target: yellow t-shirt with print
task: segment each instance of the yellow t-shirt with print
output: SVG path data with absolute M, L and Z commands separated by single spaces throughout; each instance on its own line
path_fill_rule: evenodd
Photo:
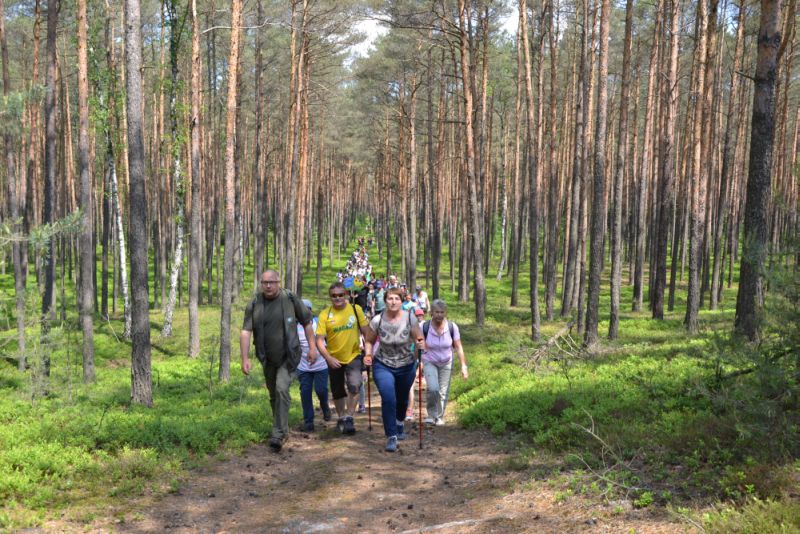
M 367 326 L 368 322 L 361 307 L 357 305 L 348 304 L 343 309 L 339 310 L 331 306 L 324 309 L 319 315 L 316 336 L 326 336 L 326 343 L 328 352 L 341 363 L 347 364 L 357 357 L 360 352 L 360 336 L 359 327 Z

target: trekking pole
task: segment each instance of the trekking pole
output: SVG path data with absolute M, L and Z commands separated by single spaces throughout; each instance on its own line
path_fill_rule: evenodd
M 423 434 L 422 411 L 422 362 L 421 358 L 422 354 L 422 350 L 421 347 L 418 351 L 418 359 L 419 363 L 418 368 L 418 411 L 419 415 L 418 419 L 419 435 L 419 449 L 423 449 Z
M 370 370 L 371 366 L 366 366 L 367 378 L 367 393 L 368 415 L 368 430 L 372 432 L 371 413 L 371 389 Z

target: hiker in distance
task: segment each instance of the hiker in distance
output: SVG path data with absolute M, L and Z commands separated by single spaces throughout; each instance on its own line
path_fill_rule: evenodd
M 273 452 L 279 452 L 288 438 L 288 426 L 290 399 L 289 389 L 302 355 L 300 342 L 296 327 L 298 323 L 303 326 L 306 337 L 309 341 L 308 361 L 313 364 L 317 358 L 311 312 L 294 294 L 281 288 L 280 277 L 275 270 L 266 270 L 260 278 L 260 291 L 246 307 L 242 329 L 240 335 L 240 349 L 243 373 L 248 376 L 252 367 L 249 358 L 251 335 L 256 349 L 256 356 L 262 365 L 271 403 L 273 418 L 272 433 L 268 443 Z
M 422 328 L 425 341 L 425 349 L 422 356 L 424 377 L 427 385 L 427 416 L 424 422 L 440 426 L 444 424 L 444 418 L 453 366 L 453 354 L 455 350 L 459 357 L 461 375 L 464 380 L 468 379 L 468 369 L 460 336 L 458 326 L 446 318 L 447 312 L 446 303 L 440 299 L 432 301 L 431 308 L 432 320 L 424 323 Z
M 421 348 L 423 342 L 423 338 L 419 323 L 413 313 L 402 309 L 402 291 L 396 287 L 387 290 L 384 297 L 386 305 L 385 311 L 371 320 L 366 338 L 366 350 L 364 360 L 365 365 L 373 365 L 373 376 L 381 398 L 381 408 L 384 430 L 387 441 L 385 450 L 394 453 L 397 449 L 399 440 L 406 439 L 403 422 L 409 400 L 409 393 L 416 374 L 417 362 L 414 353 L 414 344 Z M 379 336 L 380 342 L 373 359 L 373 345 Z
M 363 361 L 360 348 L 361 335 L 366 336 L 369 331 L 368 322 L 360 305 L 348 302 L 349 295 L 343 283 L 337 281 L 328 288 L 332 304 L 320 311 L 316 333 L 316 342 L 318 351 L 328 363 L 331 390 L 338 417 L 337 429 L 344 434 L 355 434 L 354 415 L 358 402 L 359 392 L 362 382 L 362 369 Z

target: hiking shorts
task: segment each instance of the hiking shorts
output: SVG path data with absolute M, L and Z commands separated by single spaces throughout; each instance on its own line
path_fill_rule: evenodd
M 350 395 L 358 393 L 362 383 L 362 373 L 363 359 L 360 354 L 350 362 L 337 369 L 329 368 L 330 383 L 332 395 L 334 400 L 347 397 L 349 392 Z

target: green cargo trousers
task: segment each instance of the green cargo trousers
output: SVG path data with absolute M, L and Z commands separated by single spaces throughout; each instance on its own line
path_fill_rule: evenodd
M 263 367 L 266 383 L 270 398 L 270 404 L 272 409 L 273 419 L 272 432 L 271 437 L 283 440 L 287 437 L 289 431 L 288 427 L 290 400 L 290 388 L 292 381 L 296 376 L 296 372 L 291 372 L 287 369 L 285 361 L 282 365 L 276 367 L 267 363 Z

